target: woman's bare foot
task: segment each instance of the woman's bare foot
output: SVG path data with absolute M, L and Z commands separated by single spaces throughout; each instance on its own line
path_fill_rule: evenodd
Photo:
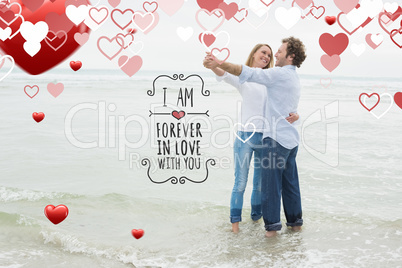
M 294 226 L 290 229 L 292 229 L 292 231 L 301 231 L 301 226 Z
M 265 234 L 266 237 L 275 237 L 277 235 L 277 231 L 267 231 Z
M 239 231 L 239 222 L 234 222 L 236 223 L 232 223 L 232 232 L 234 233 L 238 233 Z

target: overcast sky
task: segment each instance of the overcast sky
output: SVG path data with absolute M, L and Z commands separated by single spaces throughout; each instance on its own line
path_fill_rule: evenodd
M 320 0 L 314 1 L 315 6 L 325 6 L 325 14 L 319 19 L 300 19 L 297 24 L 288 30 L 283 27 L 275 18 L 275 11 L 282 6 L 288 9 L 292 6 L 292 0 L 275 0 L 269 9 L 267 19 L 257 30 L 246 21 L 239 23 L 233 19 L 226 21 L 216 32 L 225 31 L 230 35 L 230 41 L 227 47 L 231 53 L 228 62 L 244 63 L 249 52 L 256 43 L 269 43 L 275 52 L 281 44 L 281 39 L 292 35 L 301 39 L 307 47 L 307 59 L 299 70 L 301 74 L 363 76 L 378 76 L 382 77 L 395 76 L 400 76 L 402 64 L 402 50 L 393 43 L 388 34 L 380 27 L 377 16 L 365 28 L 349 36 L 349 47 L 342 53 L 340 65 L 331 73 L 320 64 L 320 57 L 326 53 L 320 48 L 318 40 L 321 34 L 328 33 L 335 35 L 339 33 L 345 33 L 337 23 L 330 26 L 325 21 L 325 16 L 336 16 L 341 12 L 335 5 L 333 1 L 327 0 Z M 199 41 L 197 36 L 204 31 L 197 23 L 195 18 L 196 12 L 200 9 L 195 0 L 186 0 L 179 11 L 172 16 L 167 15 L 160 7 L 157 11 L 159 15 L 159 24 L 146 35 L 140 31 L 135 36 L 135 42 L 142 41 L 145 47 L 139 54 L 143 60 L 142 70 L 169 70 L 181 72 L 186 71 L 203 71 L 202 62 L 206 49 Z M 96 43 L 100 36 L 107 36 L 111 38 L 121 31 L 112 21 L 109 14 L 107 21 L 97 30 L 91 32 L 90 39 L 80 50 L 71 56 L 68 60 L 81 60 L 87 68 L 105 68 L 118 69 L 117 58 L 111 62 L 98 51 Z M 370 33 L 381 33 L 384 39 L 383 43 L 374 51 L 365 41 L 365 36 Z M 122 0 L 118 8 L 122 10 L 130 8 L 136 11 L 143 11 L 143 1 Z M 175 32 L 179 26 L 193 28 L 193 34 L 189 40 L 183 42 Z M 364 51 L 360 56 L 356 56 L 351 49 L 351 44 L 364 45 Z M 240 8 L 248 8 L 250 3 L 257 0 L 231 0 L 226 2 L 237 2 Z M 106 5 L 111 12 L 112 7 L 108 4 L 107 0 L 100 0 L 98 5 Z M 382 2 L 396 2 L 402 5 L 402 0 Z M 377 0 L 359 0 L 368 2 Z

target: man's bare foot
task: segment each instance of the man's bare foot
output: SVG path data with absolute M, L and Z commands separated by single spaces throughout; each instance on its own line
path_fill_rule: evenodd
M 266 237 L 275 237 L 277 235 L 277 231 L 267 231 L 265 234 Z
M 301 226 L 294 226 L 290 229 L 292 229 L 292 231 L 301 231 Z
M 232 232 L 237 234 L 239 231 L 239 222 L 234 222 L 236 223 L 232 223 Z

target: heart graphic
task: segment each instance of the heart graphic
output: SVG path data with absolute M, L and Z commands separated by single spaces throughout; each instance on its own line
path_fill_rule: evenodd
M 213 57 L 216 62 L 220 64 L 221 64 L 227 60 L 230 55 L 230 50 L 226 48 L 221 49 L 215 48 L 214 47 L 211 51 L 214 57 Z M 224 59 L 222 60 L 221 60 L 216 57 L 221 57 L 219 56 L 223 55 Z
M 325 20 L 329 26 L 330 25 L 331 25 L 335 23 L 336 21 L 336 17 L 334 16 L 327 16 L 326 15 Z
M 8 39 L 5 41 L 0 41 L 0 48 L 7 54 L 13 57 L 16 64 L 29 74 L 36 75 L 44 72 L 58 65 L 80 47 L 78 43 L 74 39 L 74 33 L 89 33 L 89 28 L 81 24 L 77 26 L 73 25 L 69 31 L 66 31 L 67 36 L 66 41 L 56 52 L 53 47 L 46 45 L 39 46 L 38 52 L 33 56 L 29 55 L 25 49 L 28 49 L 32 55 L 38 48 L 37 44 L 31 44 L 39 41 L 31 42 L 26 42 L 22 35 L 15 35 L 12 39 Z M 5 6 L 1 11 L 11 10 L 14 15 L 16 15 L 9 6 L 12 5 L 21 5 L 21 15 L 24 19 L 24 21 L 28 21 L 34 25 L 40 22 L 46 23 L 51 31 L 58 33 L 54 30 L 61 26 L 53 23 L 57 24 L 57 20 L 46 20 L 47 15 L 53 12 L 60 14 L 65 14 L 66 10 L 65 4 L 69 0 L 58 0 L 53 2 L 46 0 L 36 11 L 32 12 L 27 6 L 23 5 L 21 0 L 11 0 L 9 5 Z M 16 19 L 9 27 L 12 29 L 13 33 L 17 32 L 23 23 L 21 19 Z M 4 22 L 0 19 L 0 24 Z M 36 36 L 30 37 L 33 38 L 37 38 Z M 27 46 L 23 44 L 28 43 Z
M 319 41 L 320 46 L 326 54 L 327 53 L 329 56 L 336 55 L 340 56 L 347 47 L 349 43 L 349 39 L 347 35 L 343 33 L 340 33 L 334 36 L 328 33 L 325 33 L 320 36 Z
M 394 25 L 397 23 L 397 19 L 402 15 L 402 8 L 400 7 L 399 6 L 395 13 L 383 12 L 380 13 L 378 17 L 378 21 L 380 25 L 380 26 L 387 34 L 391 35 L 391 31 L 397 27 L 401 27 L 402 25 L 398 26 Z M 401 19 L 400 24 L 402 24 L 402 20 Z
M 267 7 L 272 4 L 275 0 L 270 0 L 272 1 L 266 0 L 260 0 L 263 4 L 267 6 Z
M 85 44 L 89 39 L 89 34 L 87 33 L 75 33 L 74 36 L 75 41 L 81 46 Z
M 340 63 L 340 56 L 335 54 L 331 56 L 327 55 L 323 55 L 320 60 L 322 65 L 330 72 L 332 72 Z
M 214 9 L 218 9 L 219 4 L 220 4 L 224 1 L 222 0 L 197 0 L 197 3 L 201 9 L 204 9 L 212 13 Z
M 0 82 L 4 79 L 11 73 L 15 66 L 14 58 L 9 55 L 3 55 L 5 56 L 0 56 L 0 69 L 3 68 L 4 62 L 5 64 L 5 59 L 9 59 L 11 61 L 12 65 L 8 71 L 4 75 L 0 76 Z
M 362 106 L 370 112 L 373 109 L 377 106 L 380 101 L 380 97 L 379 94 L 375 93 L 373 93 L 369 95 L 367 93 L 363 93 L 359 95 L 359 101 Z M 365 100 L 362 102 L 362 96 L 367 96 L 368 98 L 372 98 L 370 97 L 375 96 L 377 99 L 376 103 L 371 106 L 372 107 L 368 107 L 364 104 L 366 103 L 363 104 L 364 101 L 365 103 Z
M 47 87 L 48 91 L 52 96 L 56 98 L 57 97 L 63 92 L 64 88 L 64 84 L 60 83 L 55 84 L 53 83 L 49 83 Z
M 31 86 L 27 85 L 24 87 L 24 91 L 26 95 L 32 99 L 34 97 L 39 93 L 39 87 L 37 85 Z
M 312 6 L 310 12 L 313 16 L 317 19 L 321 18 L 324 14 L 325 12 L 325 7 L 321 6 L 317 7 L 316 6 Z
M 320 83 L 323 87 L 327 88 L 331 85 L 332 81 L 332 79 L 330 78 L 322 78 L 320 79 Z
M 367 34 L 365 38 L 367 44 L 374 49 L 376 49 L 383 41 L 383 36 L 379 33 L 375 35 L 371 34 Z
M 151 13 L 155 12 L 158 8 L 159 6 L 157 2 L 151 2 L 151 3 L 146 1 L 146 2 L 143 3 L 143 9 L 147 12 L 151 12 Z
M 311 3 L 312 5 L 313 1 L 311 0 L 297 0 L 293 1 L 297 3 L 296 4 L 304 10 L 305 9 L 310 6 Z
M 68 211 L 69 213 L 67 206 L 61 204 L 61 205 L 56 206 L 56 207 L 52 205 L 47 205 L 44 210 L 45 215 L 54 225 L 61 223 L 68 215 Z
M 234 133 L 237 138 L 244 143 L 245 143 L 252 138 L 255 133 L 256 129 L 255 125 L 252 123 L 248 123 L 244 125 L 240 123 L 236 123 L 234 126 Z M 244 140 L 240 137 L 238 135 L 236 129 L 237 125 L 239 125 L 243 127 L 243 129 L 248 129 L 247 126 L 251 125 L 253 127 L 253 131 L 251 135 L 247 138 Z
M 66 42 L 67 40 L 67 33 L 64 31 L 60 31 L 56 33 L 50 30 L 44 40 L 54 51 L 56 51 L 62 47 Z
M 124 55 L 119 58 L 118 63 L 120 69 L 130 77 L 132 77 L 135 73 L 139 71 L 139 70 L 142 66 L 143 62 L 141 57 L 137 55 L 134 56 L 130 58 L 129 57 Z
M 185 112 L 183 111 L 178 111 L 180 112 L 176 111 L 173 111 L 172 114 L 172 116 L 178 120 L 179 120 L 185 116 Z
M 45 116 L 43 112 L 38 112 L 40 113 L 34 112 L 32 115 L 33 119 L 38 123 L 42 121 L 43 120 Z
M 275 17 L 278 22 L 286 29 L 288 30 L 294 26 L 300 19 L 301 17 L 301 13 L 300 9 L 296 7 L 292 7 L 289 9 L 287 9 L 283 7 L 278 7 L 275 11 Z
M 221 27 L 225 20 L 225 19 L 222 15 L 220 18 L 212 20 L 212 15 L 216 12 L 220 12 L 218 13 L 224 14 L 224 12 L 220 9 L 215 9 L 211 12 L 205 9 L 201 9 L 196 12 L 196 21 L 199 26 L 205 31 L 209 31 L 214 32 L 220 27 Z M 208 17 L 204 16 L 207 15 Z
M 115 24 L 118 27 L 122 30 L 123 30 L 129 26 L 132 22 L 132 18 L 134 14 L 134 11 L 131 9 L 127 9 L 123 11 L 122 11 L 118 9 L 114 9 L 111 13 L 111 18 L 112 20 Z
M 120 38 L 122 37 L 116 36 L 111 39 L 105 36 L 103 36 L 98 39 L 97 46 L 99 50 L 104 56 L 110 60 L 111 60 L 117 56 L 123 49 L 123 48 L 120 44 L 124 44 L 124 40 Z M 120 39 L 120 42 L 117 42 L 117 39 Z
M 397 92 L 396 94 L 395 92 L 394 98 L 394 102 L 396 103 L 398 107 L 402 109 L 402 92 Z
M 375 117 L 378 119 L 379 119 L 383 116 L 390 110 L 393 105 L 394 99 L 389 93 L 384 93 L 378 96 L 378 102 L 374 107 L 373 106 L 369 112 Z M 385 95 L 387 97 L 391 100 L 387 108 L 385 105 L 387 104 L 382 104 L 382 106 L 381 107 L 377 106 L 379 104 L 381 98 L 381 102 L 384 103 L 382 100 L 383 100 Z M 366 98 L 364 99 L 363 100 L 364 106 L 367 106 L 365 102 L 368 99 Z M 377 112 L 380 110 L 379 109 L 384 111 L 382 113 L 378 115 Z M 373 110 L 377 105 L 376 113 L 374 110 Z
M 137 238 L 135 239 L 140 239 L 144 234 L 144 230 L 140 229 L 133 229 L 131 232 L 133 237 Z
M 182 40 L 185 42 L 191 38 L 193 34 L 194 31 L 192 27 L 188 27 L 186 28 L 179 26 L 176 31 L 177 34 L 180 38 Z
M 248 10 L 247 10 L 244 8 L 243 8 L 239 10 L 238 11 L 233 17 L 238 23 L 240 23 L 246 18 L 248 14 Z
M 361 24 L 356 27 L 357 26 L 353 24 L 355 23 L 350 22 L 348 19 L 347 15 L 344 14 L 346 13 L 340 12 L 337 17 L 337 21 L 339 25 L 344 31 L 350 35 L 351 35 L 357 31 L 360 27 L 362 28 L 372 21 L 372 18 L 368 17 L 363 21 L 361 21 Z M 346 18 L 347 22 L 348 20 L 350 24 L 345 23 L 344 19 L 343 18 Z M 359 6 L 360 5 L 356 6 L 359 7 Z M 342 18 L 342 21 L 341 19 Z
M 114 8 L 115 8 L 120 4 L 121 0 L 108 0 L 109 4 Z
M 70 64 L 71 69 L 75 71 L 78 71 L 82 66 L 82 62 L 80 61 L 71 61 Z
M 133 18 L 132 20 L 135 25 L 137 25 L 142 32 L 146 32 L 149 29 L 154 25 L 155 19 L 154 13 L 148 12 L 144 14 L 144 13 L 140 11 L 135 11 L 137 12 L 134 12 Z
M 402 48 L 402 28 L 398 29 L 400 30 L 396 29 L 392 30 L 390 36 L 392 41 L 400 48 Z
M 184 0 L 174 0 L 176 1 L 168 0 L 158 0 L 158 3 L 160 7 L 167 15 L 171 16 L 175 14 L 182 6 L 184 4 Z
M 346 14 L 350 12 L 352 10 L 358 5 L 359 1 L 360 0 L 334 0 L 335 5 L 344 13 Z
M 205 31 L 207 32 L 204 32 L 199 35 L 199 39 L 201 43 L 205 45 L 207 47 L 211 46 L 215 41 L 216 39 L 216 37 L 213 32 Z
M 121 33 L 120 33 L 115 36 L 120 38 L 116 38 L 118 44 L 122 46 L 125 50 L 126 49 L 133 43 L 134 39 L 134 35 L 130 33 L 125 34 Z M 122 39 L 123 41 L 123 43 L 119 43 L 121 42 Z
M 224 2 L 223 2 L 218 5 L 218 9 L 221 9 L 224 13 L 226 20 L 230 20 L 238 11 L 238 6 L 237 4 L 233 2 L 229 4 L 227 4 Z

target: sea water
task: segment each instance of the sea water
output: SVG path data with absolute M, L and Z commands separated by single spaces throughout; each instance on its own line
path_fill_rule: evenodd
M 208 177 L 203 183 L 167 183 L 159 184 L 151 182 L 140 160 L 147 157 L 155 157 L 157 149 L 151 146 L 153 129 L 149 109 L 163 100 L 147 95 L 155 78 L 160 74 L 174 75 L 167 71 L 153 72 L 141 71 L 131 78 L 118 70 L 84 70 L 74 73 L 70 70 L 57 70 L 38 76 L 31 76 L 15 71 L 0 84 L 0 267 L 272 267 L 402 267 L 402 171 L 400 151 L 401 146 L 402 110 L 385 95 L 375 110 L 378 119 L 360 104 L 359 97 L 362 92 L 393 95 L 402 89 L 402 78 L 332 77 L 301 75 L 302 91 L 299 108 L 299 128 L 302 138 L 297 158 L 302 198 L 304 226 L 302 232 L 294 233 L 284 227 L 276 238 L 266 239 L 263 222 L 255 223 L 250 219 L 250 204 L 252 169 L 244 200 L 243 215 L 239 234 L 232 234 L 229 218 L 229 202 L 234 180 L 233 154 L 234 126 L 238 119 L 240 97 L 237 90 L 224 83 L 218 83 L 210 73 L 199 73 L 211 95 L 206 98 L 198 98 L 197 103 L 202 111 L 208 110 L 211 129 L 205 137 L 210 145 L 202 148 L 203 157 L 216 159 L 216 165 L 210 167 Z M 48 204 L 68 206 L 69 216 L 61 223 L 55 226 L 44 216 L 44 209 Z M 56 99 L 47 92 L 48 83 L 64 83 L 65 90 Z M 23 92 L 26 85 L 37 85 L 40 89 L 38 95 L 31 99 Z M 69 141 L 66 128 L 71 128 L 71 133 L 83 143 L 96 145 L 83 148 Z M 45 112 L 45 119 L 37 124 L 32 118 L 32 112 Z M 67 116 L 77 104 L 85 108 L 73 116 L 69 124 Z M 144 229 L 144 236 L 136 240 L 131 234 L 131 229 Z M 124 120 L 135 115 L 139 118 L 120 128 Z M 191 174 L 197 178 L 203 178 L 203 170 L 193 170 Z M 143 138 L 143 145 L 131 149 L 127 144 L 139 144 Z M 103 130 L 99 130 L 103 117 L 106 121 Z M 166 85 L 175 86 L 173 80 Z M 282 212 L 282 224 L 286 222 Z M 166 170 L 162 175 L 174 171 Z

